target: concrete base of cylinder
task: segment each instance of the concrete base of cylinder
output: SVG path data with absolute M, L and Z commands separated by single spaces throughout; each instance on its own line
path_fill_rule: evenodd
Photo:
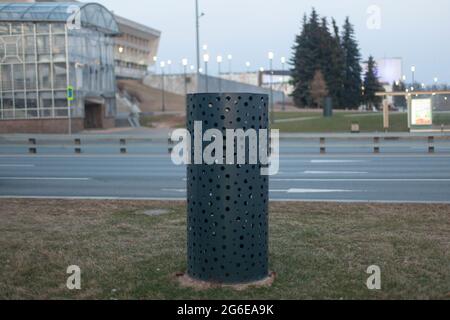
M 232 289 L 238 291 L 242 291 L 253 288 L 271 287 L 275 280 L 276 276 L 276 272 L 270 272 L 268 277 L 259 281 L 249 283 L 237 284 L 225 284 L 208 282 L 195 279 L 184 273 L 179 273 L 175 275 L 176 280 L 181 287 L 194 289 L 199 291 L 220 288 L 225 288 Z

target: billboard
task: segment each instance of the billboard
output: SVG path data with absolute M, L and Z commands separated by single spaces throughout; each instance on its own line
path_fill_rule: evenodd
M 411 124 L 415 126 L 432 126 L 432 106 L 431 99 L 413 99 L 411 106 Z
M 380 81 L 384 83 L 392 84 L 396 81 L 402 80 L 402 58 L 385 58 L 383 59 L 378 59 L 377 62 L 378 76 Z
M 376 61 L 377 71 L 377 75 L 380 82 L 391 85 L 395 82 L 401 80 L 403 75 L 402 65 L 403 63 L 401 58 L 384 58 L 382 59 L 377 59 Z M 362 72 L 363 70 L 362 78 L 367 71 L 367 61 L 362 64 Z

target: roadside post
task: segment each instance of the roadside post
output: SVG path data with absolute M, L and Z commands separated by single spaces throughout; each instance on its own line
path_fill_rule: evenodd
M 67 88 L 67 94 L 68 112 L 68 134 L 71 135 L 72 133 L 71 108 L 71 104 L 74 99 L 74 87 L 69 85 Z
M 333 115 L 333 105 L 332 98 L 330 97 L 326 97 L 325 99 L 323 116 L 326 117 L 332 117 Z
M 187 95 L 187 128 L 191 136 L 191 162 L 187 169 L 187 258 L 188 266 L 187 277 L 195 281 L 225 285 L 247 284 L 260 282 L 270 278 L 268 267 L 268 211 L 269 195 L 268 189 L 269 177 L 261 174 L 261 170 L 264 166 L 258 157 L 257 164 L 236 164 L 241 145 L 237 142 L 237 149 L 234 145 L 239 139 L 228 139 L 227 130 L 235 131 L 253 129 L 258 133 L 262 129 L 269 129 L 269 101 L 268 95 L 240 93 L 226 93 L 222 94 L 204 93 Z M 201 123 L 201 151 L 212 141 L 217 141 L 217 136 L 205 143 L 204 132 L 213 130 L 224 137 L 223 149 L 233 146 L 235 164 L 229 163 L 224 150 L 222 164 L 195 164 L 199 156 L 195 141 L 199 123 Z M 245 138 L 245 155 L 246 159 L 254 150 L 250 148 L 249 138 Z M 268 140 L 263 142 L 268 149 Z
M 389 131 L 390 124 L 389 117 L 389 105 L 387 100 L 384 100 L 383 105 L 383 123 L 384 131 L 387 132 Z

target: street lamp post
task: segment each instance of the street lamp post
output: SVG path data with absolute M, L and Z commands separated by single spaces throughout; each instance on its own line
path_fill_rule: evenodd
M 416 67 L 414 66 L 411 67 L 412 77 L 412 91 L 414 91 L 415 85 L 415 75 Z
M 208 93 L 208 66 L 209 58 L 209 54 L 205 53 L 203 57 L 205 66 L 205 92 Z
M 270 99 L 271 123 L 274 124 L 274 110 L 273 91 L 273 64 L 274 54 L 273 52 L 269 52 L 268 55 L 269 62 L 270 78 Z
M 189 59 L 186 58 L 182 59 L 183 70 L 184 76 L 184 88 L 185 96 L 187 96 L 187 70 L 188 60 Z
M 223 92 L 222 91 L 222 86 L 221 69 L 221 63 L 223 62 L 223 58 L 220 54 L 218 57 L 217 55 L 218 71 L 218 75 L 219 89 L 219 93 Z
M 245 78 L 248 79 L 249 79 L 250 68 L 250 64 L 251 65 L 249 61 L 248 61 L 245 63 L 246 67 L 246 71 Z
M 247 61 L 245 65 L 246 65 L 246 69 L 247 75 L 250 71 L 250 65 L 251 65 L 249 61 Z
M 157 56 L 153 56 L 154 69 L 155 75 L 157 72 L 157 64 L 158 58 Z
M 281 58 L 282 70 L 282 93 L 283 91 L 282 98 L 282 111 L 285 111 L 285 89 L 286 91 L 285 82 L 285 78 L 284 74 L 285 68 L 286 58 L 284 57 Z
M 196 24 L 196 51 L 197 73 L 197 77 L 199 77 L 200 73 L 200 44 L 199 25 L 199 21 L 201 17 L 199 10 L 198 0 L 195 0 L 195 10 L 196 20 L 195 18 Z
M 165 73 L 164 69 L 165 67 L 165 63 L 163 60 L 160 64 L 161 70 L 161 82 L 162 100 L 162 109 L 161 109 L 164 114 L 165 111 Z
M 231 81 L 232 67 L 232 62 L 233 56 L 230 54 L 229 53 L 227 57 L 228 59 L 228 70 L 229 78 Z

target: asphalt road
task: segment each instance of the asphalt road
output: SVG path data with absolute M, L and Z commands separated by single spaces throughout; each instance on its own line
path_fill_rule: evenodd
M 360 201 L 389 202 L 450 202 L 450 154 L 429 155 L 423 152 L 399 155 L 373 155 L 369 153 L 362 155 L 304 155 L 292 152 L 284 154 L 281 158 L 280 173 L 270 179 L 270 200 L 333 201 L 355 202 Z M 140 156 L 126 155 L 62 155 L 55 156 L 39 155 L 35 156 L 23 155 L 0 155 L 0 197 L 87 198 L 172 199 L 184 199 L 186 194 L 185 168 L 173 166 L 168 154 L 156 154 Z

